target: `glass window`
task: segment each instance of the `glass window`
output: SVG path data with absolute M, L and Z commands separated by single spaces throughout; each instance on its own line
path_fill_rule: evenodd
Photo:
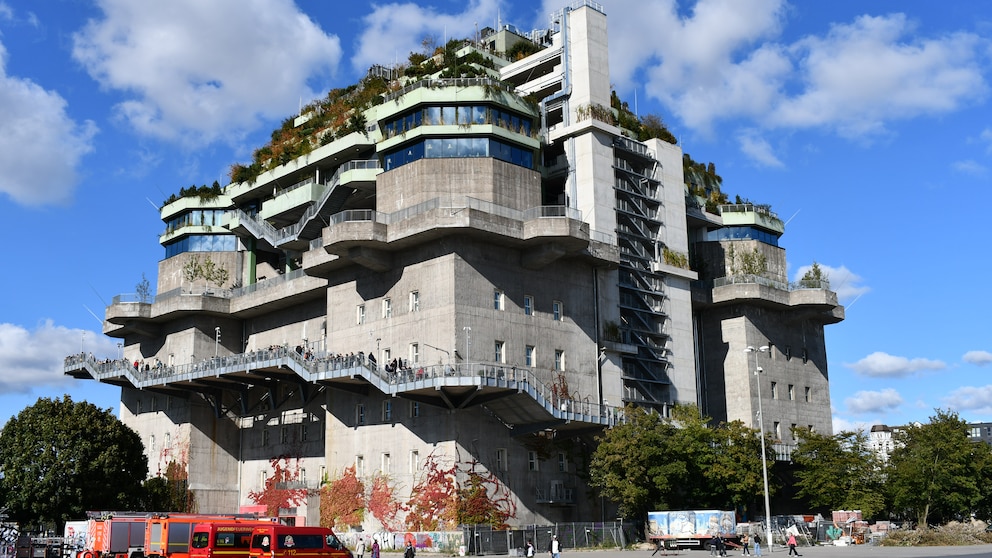
M 553 319 L 556 321 L 562 321 L 562 303 L 559 301 L 553 301 Z
M 528 469 L 531 471 L 539 471 L 539 459 L 536 451 L 528 451 Z
M 558 464 L 559 472 L 568 472 L 568 465 L 566 455 L 564 452 L 558 452 Z
M 771 398 L 773 399 L 777 399 L 778 397 L 778 389 L 777 382 L 772 381 L 771 384 Z
M 387 298 L 382 300 L 382 318 L 391 318 L 391 298 Z
M 461 106 L 457 108 L 457 120 L 459 125 L 469 125 L 472 121 L 473 107 L 469 106 Z
M 382 402 L 382 422 L 390 422 L 392 419 L 392 399 L 387 399 Z
M 525 315 L 532 316 L 534 309 L 534 297 L 530 295 L 524 295 L 524 311 Z
M 410 291 L 410 297 L 409 312 L 418 312 L 420 309 L 420 300 L 419 291 Z
M 555 370 L 562 371 L 564 370 L 564 351 L 560 350 L 555 350 Z
M 493 293 L 493 308 L 496 310 L 504 310 L 504 296 L 501 290 L 496 289 Z
M 426 121 L 427 119 L 427 125 L 436 126 L 441 124 L 441 108 L 436 106 L 431 106 L 427 108 Z
M 356 321 L 357 325 L 361 325 L 365 323 L 365 306 L 366 305 L 362 304 L 357 306 L 356 311 Z
M 811 388 L 809 387 L 805 387 L 804 390 L 804 398 L 805 402 L 810 402 L 811 400 Z
M 365 425 L 365 404 L 356 404 L 356 425 Z
M 411 343 L 410 345 L 409 358 L 410 362 L 415 364 L 419 362 L 419 343 Z
M 473 112 L 472 120 L 474 124 L 486 124 L 486 106 L 475 106 L 471 108 Z
M 525 353 L 525 362 L 526 366 L 531 367 L 535 367 L 535 347 L 531 345 L 527 345 Z
M 494 361 L 497 363 L 504 363 L 504 341 L 495 341 L 494 346 Z
M 383 453 L 381 457 L 381 463 L 380 472 L 384 474 L 389 474 L 391 467 L 391 457 L 390 453 Z
M 496 453 L 496 471 L 507 471 L 507 450 L 504 448 L 497 448 Z
M 415 450 L 410 451 L 409 468 L 409 473 L 414 474 L 419 473 L 420 469 L 420 462 L 419 451 Z
M 447 125 L 454 125 L 457 123 L 456 116 L 456 107 L 452 106 L 446 106 L 441 108 L 442 118 L 442 124 Z

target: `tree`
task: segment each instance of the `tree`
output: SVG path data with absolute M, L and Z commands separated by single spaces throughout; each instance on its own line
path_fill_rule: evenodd
M 800 281 L 800 286 L 807 288 L 829 288 L 829 282 L 826 274 L 815 260 L 812 265 L 804 274 Z
M 795 430 L 794 435 L 800 440 L 792 454 L 792 460 L 797 465 L 795 485 L 799 496 L 805 498 L 814 506 L 820 506 L 833 510 L 860 509 L 865 517 L 873 517 L 885 508 L 882 462 L 868 446 L 866 433 L 859 431 L 844 431 L 831 436 L 805 431 Z
M 599 489 L 602 495 L 617 503 L 623 516 L 642 518 L 651 510 L 709 508 L 725 508 L 728 504 L 739 505 L 751 502 L 762 490 L 760 439 L 757 432 L 737 421 L 712 427 L 710 418 L 700 414 L 696 405 L 675 405 L 671 411 L 671 421 L 645 409 L 630 407 L 625 410 L 627 421 L 612 428 L 602 436 L 590 462 L 590 484 Z
M 248 498 L 257 504 L 266 506 L 266 515 L 270 517 L 278 517 L 280 509 L 305 504 L 307 499 L 307 489 L 298 487 L 293 487 L 299 480 L 300 473 L 299 458 L 291 462 L 290 457 L 285 455 L 269 459 L 273 474 L 267 476 L 262 490 L 249 492 Z
M 932 518 L 940 522 L 969 517 L 972 513 L 989 507 L 983 500 L 988 494 L 990 449 L 987 444 L 971 442 L 967 425 L 956 413 L 938 409 L 927 425 L 912 425 L 894 435 L 895 447 L 889 459 L 888 479 L 894 505 L 897 511 L 916 519 L 920 527 L 925 527 Z
M 0 493 L 5 495 L 10 517 L 24 525 L 55 528 L 59 531 L 66 520 L 82 518 L 87 510 L 130 509 L 139 504 L 142 496 L 142 481 L 147 477 L 147 462 L 139 435 L 120 421 L 109 410 L 102 410 L 88 402 L 75 402 L 66 394 L 61 400 L 42 398 L 10 420 L 0 433 Z

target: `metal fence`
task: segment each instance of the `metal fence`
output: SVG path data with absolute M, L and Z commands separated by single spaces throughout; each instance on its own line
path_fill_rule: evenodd
M 533 542 L 537 555 L 547 551 L 553 535 L 557 535 L 563 549 L 588 548 L 618 548 L 638 539 L 635 525 L 616 522 L 575 522 L 540 525 L 531 525 L 523 528 L 498 530 L 486 525 L 462 526 L 467 555 L 499 555 L 524 556 L 524 549 L 528 540 Z

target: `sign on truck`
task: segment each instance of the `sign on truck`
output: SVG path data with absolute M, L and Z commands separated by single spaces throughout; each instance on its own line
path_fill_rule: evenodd
M 673 540 L 678 547 L 691 548 L 704 548 L 715 535 L 730 540 L 737 540 L 736 527 L 736 514 L 732 511 L 708 510 L 673 510 L 648 512 L 647 537 L 657 543 L 662 543 Z

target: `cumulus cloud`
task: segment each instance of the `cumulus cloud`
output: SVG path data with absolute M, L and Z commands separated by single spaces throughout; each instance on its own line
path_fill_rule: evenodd
M 852 364 L 844 362 L 844 365 L 852 369 L 858 374 L 871 377 L 905 377 L 921 371 L 934 370 L 941 370 L 947 367 L 943 361 L 920 358 L 909 359 L 904 357 L 890 355 L 884 352 L 875 352 Z
M 860 276 L 850 271 L 846 266 L 834 267 L 818 263 L 821 270 L 825 275 L 829 281 L 830 289 L 836 292 L 841 303 L 846 303 L 870 291 L 870 288 L 861 284 L 863 280 Z M 811 269 L 813 265 L 805 265 L 798 268 L 793 276 L 793 280 L 797 281 L 801 280 L 805 273 Z
M 474 30 L 476 25 L 480 28 L 487 26 L 495 28 L 498 9 L 498 0 L 474 0 L 464 4 L 463 11 L 453 14 L 440 13 L 436 8 L 420 6 L 410 3 L 387 3 L 374 5 L 373 11 L 362 19 L 366 27 L 357 40 L 356 52 L 351 61 L 356 70 L 363 71 L 374 64 L 382 64 L 391 61 L 405 63 L 410 52 L 422 52 L 424 38 L 432 37 L 440 47 L 448 38 L 464 38 L 467 30 Z
M 91 142 L 98 129 L 92 121 L 76 122 L 68 115 L 66 100 L 56 92 L 47 90 L 29 80 L 6 74 L 7 51 L 0 43 L 0 108 L 0 167 L 3 171 L 0 181 L 0 190 L 17 203 L 33 206 L 68 203 L 79 181 L 78 168 L 83 157 L 93 149 Z
M 64 355 L 79 353 L 83 340 L 87 351 L 102 356 L 115 355 L 116 348 L 113 342 L 99 333 L 56 326 L 50 319 L 32 331 L 11 323 L 0 323 L 0 371 L 0 393 L 28 393 L 33 387 L 67 385 L 73 379 L 64 375 Z
M 845 404 L 849 412 L 857 414 L 866 414 L 871 413 L 875 414 L 888 412 L 894 410 L 903 403 L 903 399 L 895 389 L 888 388 L 880 391 L 858 391 L 852 396 L 845 399 Z
M 645 94 L 654 96 L 686 126 L 698 133 L 708 134 L 719 120 L 772 129 L 822 129 L 845 137 L 868 138 L 885 133 L 891 121 L 951 112 L 984 97 L 989 89 L 982 72 L 989 42 L 976 34 L 961 32 L 920 36 L 914 22 L 901 13 L 861 17 L 833 24 L 829 29 L 788 42 L 781 37 L 790 9 L 784 0 L 700 0 L 694 3 L 671 0 L 618 0 L 608 3 L 611 77 L 621 94 L 630 98 L 630 88 L 642 87 Z M 545 0 L 546 10 L 556 3 Z
M 992 353 L 982 350 L 972 350 L 974 351 L 969 351 L 963 355 L 962 360 L 968 363 L 983 366 L 992 363 Z
M 868 432 L 870 426 L 863 422 L 857 421 L 852 421 L 833 414 L 832 419 L 833 434 L 848 431 L 855 431 Z
M 195 144 L 220 138 L 233 139 L 254 128 L 261 119 L 281 118 L 297 109 L 300 99 L 308 100 L 324 94 L 324 83 L 311 83 L 334 74 L 342 55 L 338 37 L 326 34 L 290 0 L 180 0 L 142 4 L 124 0 L 99 0 L 97 4 L 102 13 L 73 36 L 73 55 L 103 87 L 117 91 L 126 98 L 115 107 L 116 115 L 142 134 Z
M 979 387 L 967 386 L 961 387 L 951 392 L 944 400 L 947 405 L 956 411 L 967 411 L 971 413 L 980 414 L 992 415 L 992 385 L 988 385 Z

